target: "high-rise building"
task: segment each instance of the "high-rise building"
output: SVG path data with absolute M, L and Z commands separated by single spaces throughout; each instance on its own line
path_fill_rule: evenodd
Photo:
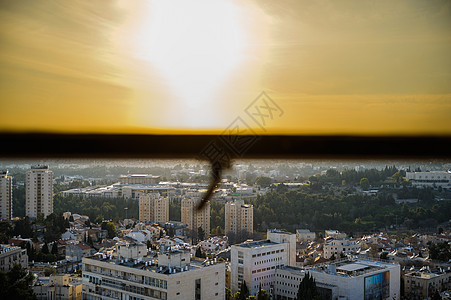
M 40 212 L 46 217 L 53 212 L 53 172 L 48 169 L 48 166 L 32 166 L 31 169 L 26 172 L 26 213 L 27 217 L 36 218 Z
M 10 220 L 12 217 L 12 177 L 8 175 L 8 170 L 2 171 L 4 170 L 0 171 L 0 220 Z
M 146 220 L 152 222 L 169 222 L 169 197 L 162 197 L 157 193 L 149 193 L 147 194 L 141 194 L 139 198 L 139 219 L 142 221 Z
M 199 203 L 199 199 L 191 198 L 185 198 L 181 200 L 181 222 L 187 225 L 187 229 L 192 232 L 197 233 L 199 226 L 203 229 L 206 238 L 210 233 L 210 201 L 201 210 L 197 210 L 197 206 Z
M 253 205 L 245 204 L 243 200 L 234 200 L 236 201 L 227 202 L 225 205 L 225 233 L 228 234 L 233 233 L 237 237 L 243 236 L 250 237 L 253 233 Z

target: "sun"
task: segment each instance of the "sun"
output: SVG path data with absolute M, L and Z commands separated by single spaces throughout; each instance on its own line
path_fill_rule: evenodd
M 210 101 L 214 101 L 214 94 L 236 67 L 242 62 L 247 45 L 246 31 L 243 25 L 243 16 L 239 7 L 229 0 L 196 0 L 192 1 L 178 0 L 165 0 L 163 1 L 151 1 L 148 6 L 149 10 L 147 15 L 140 24 L 140 31 L 136 36 L 136 43 L 133 51 L 139 58 L 150 62 L 159 71 L 170 87 L 171 92 L 179 101 L 192 108 L 199 108 L 204 104 Z

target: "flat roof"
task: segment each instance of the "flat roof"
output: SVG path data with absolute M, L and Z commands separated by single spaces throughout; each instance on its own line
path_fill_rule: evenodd
M 254 248 L 271 245 L 278 245 L 279 243 L 272 242 L 269 240 L 263 240 L 259 241 L 245 242 L 240 244 L 234 245 L 234 246 L 246 248 Z
M 365 269 L 370 267 L 370 266 L 357 263 L 352 263 L 350 264 L 345 265 L 338 267 L 337 266 L 337 270 L 349 272 L 351 272 Z

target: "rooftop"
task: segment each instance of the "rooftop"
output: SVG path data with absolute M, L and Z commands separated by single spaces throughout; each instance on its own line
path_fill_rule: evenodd
M 157 179 L 161 177 L 159 175 L 143 174 L 128 174 L 126 175 L 121 175 L 120 178 L 146 178 Z
M 339 260 L 325 264 L 318 265 L 313 267 L 309 270 L 316 272 L 328 273 L 328 274 L 337 276 L 354 277 L 360 276 L 368 273 L 380 270 L 388 269 L 388 268 L 396 266 L 396 264 L 375 260 L 369 260 L 358 258 L 344 258 L 346 259 Z
M 96 253 L 95 255 L 86 257 L 85 258 L 112 264 L 114 265 L 123 266 L 130 268 L 163 274 L 173 274 L 181 272 L 185 272 L 191 270 L 199 269 L 219 264 L 213 260 L 208 260 L 200 259 L 192 257 L 189 264 L 184 267 L 174 266 L 158 266 L 158 257 L 149 255 L 139 259 L 134 260 L 132 259 L 120 259 L 116 256 L 109 256 L 104 254 Z M 169 252 L 175 254 L 184 250 L 176 250 Z
M 245 242 L 240 244 L 234 245 L 234 246 L 246 248 L 254 248 L 266 246 L 273 245 L 278 245 L 278 243 L 272 242 L 269 240 L 263 240 L 259 241 L 253 241 Z

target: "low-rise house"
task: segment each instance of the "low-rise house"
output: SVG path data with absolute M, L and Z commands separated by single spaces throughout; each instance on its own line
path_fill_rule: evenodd
M 94 254 L 95 250 L 88 245 L 80 242 L 76 244 L 67 245 L 66 248 L 66 260 L 69 261 L 81 261 L 84 256 L 88 256 Z

